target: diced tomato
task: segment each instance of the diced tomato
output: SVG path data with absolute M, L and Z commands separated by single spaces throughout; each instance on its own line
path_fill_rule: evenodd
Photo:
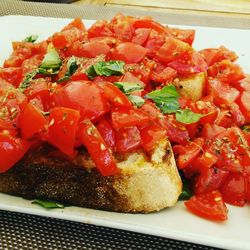
M 161 48 L 165 41 L 165 36 L 159 33 L 153 29 L 152 29 L 146 42 L 144 45 L 145 48 L 147 48 L 147 56 L 151 58 L 153 58 L 157 53 L 160 48 Z
M 133 24 L 134 28 L 136 29 L 145 28 L 149 29 L 153 29 L 159 33 L 161 33 L 165 34 L 167 30 L 166 29 L 164 26 L 159 23 L 155 22 L 154 20 L 148 19 L 140 19 L 136 20 Z
M 233 63 L 229 60 L 223 60 L 223 61 L 216 63 L 208 68 L 208 76 L 215 77 L 220 81 L 224 83 L 233 83 L 243 79 L 245 76 L 241 69 L 238 65 Z
M 250 112 L 250 101 L 249 103 L 250 97 L 250 90 L 246 90 L 248 91 L 242 91 L 240 95 L 239 102 L 240 106 L 244 109 L 243 110 L 248 112 L 249 110 Z
M 202 131 L 202 135 L 205 139 L 205 140 L 209 141 L 214 138 L 215 138 L 220 134 L 226 131 L 227 130 L 223 127 L 221 127 L 215 124 L 211 125 L 212 124 L 205 124 L 205 125 Z
M 170 67 L 164 67 L 163 69 L 161 68 L 155 68 L 152 72 L 151 76 L 151 80 L 155 82 L 160 83 L 166 84 L 172 81 L 177 75 L 177 71 L 175 70 Z
M 195 34 L 195 30 L 189 29 L 185 29 L 171 28 L 167 27 L 168 33 L 170 33 L 173 37 L 178 39 L 184 42 L 190 44 L 188 45 L 192 45 L 192 44 L 194 40 Z
M 116 130 L 115 134 L 116 142 L 116 148 L 117 152 L 125 152 L 136 149 L 137 148 L 141 145 L 141 140 L 140 133 L 137 127 L 133 126 L 135 127 L 123 127 L 117 130 Z
M 148 114 L 143 111 L 142 110 L 131 107 L 132 108 L 126 108 L 120 107 L 122 108 L 117 108 L 111 112 L 112 122 L 114 128 L 117 129 L 125 127 L 136 126 L 146 126 L 150 124 L 150 122 L 155 118 L 149 117 Z
M 88 36 L 89 38 L 98 37 L 113 37 L 113 33 L 108 26 L 109 26 L 108 22 L 105 20 L 101 21 L 98 21 L 93 24 L 88 30 Z
M 29 145 L 25 140 L 6 135 L 0 133 L 0 156 L 1 154 L 0 161 L 0 173 L 4 173 L 16 164 L 25 154 L 28 151 Z
M 232 118 L 234 122 L 237 126 L 241 126 L 245 124 L 246 120 L 245 116 L 243 114 L 240 109 L 238 104 L 236 103 L 232 103 L 230 106 L 230 110 L 232 117 Z M 249 98 L 248 100 L 250 100 Z
M 96 126 L 98 130 L 105 142 L 108 146 L 110 148 L 114 151 L 115 151 L 115 132 L 111 125 L 107 120 L 103 119 Z
M 148 38 L 151 31 L 151 29 L 145 28 L 139 28 L 135 30 L 135 34 L 132 39 L 132 42 L 137 44 L 142 45 L 145 43 Z
M 202 170 L 196 180 L 194 190 L 196 194 L 199 194 L 209 192 L 213 190 L 219 189 L 220 187 L 225 181 L 229 174 L 229 172 L 227 171 L 225 171 L 215 167 L 205 168 Z
M 80 118 L 80 114 L 78 110 L 71 109 L 69 108 L 59 107 L 55 107 L 50 110 L 49 120 L 48 137 L 48 141 L 52 144 L 58 148 L 64 153 L 68 155 L 72 155 L 74 152 L 74 147 L 78 125 L 78 122 Z
M 110 50 L 110 46 L 100 41 L 94 41 L 86 43 L 84 43 L 84 44 L 79 41 L 75 41 L 73 45 L 69 47 L 65 53 L 68 56 L 74 56 L 81 57 L 94 58 L 97 56 L 101 55 L 105 55 L 109 54 Z
M 121 60 L 127 63 L 137 63 L 141 61 L 142 61 L 147 52 L 147 49 L 137 44 L 135 44 L 130 42 L 126 42 L 118 45 L 114 50 L 111 55 L 111 58 L 114 60 Z
M 140 110 L 147 114 L 147 115 L 153 119 L 156 119 L 160 117 L 161 116 L 161 112 L 160 111 L 156 106 L 155 104 L 148 100 L 147 99 L 145 103 L 140 109 Z
M 45 128 L 47 124 L 47 120 L 45 118 L 32 104 L 28 103 L 23 110 L 20 116 L 19 121 L 20 126 L 21 130 L 22 137 L 25 139 L 29 139 L 30 138 L 37 133 L 41 131 Z
M 12 45 L 14 51 L 21 49 L 27 48 L 26 49 L 30 50 L 31 54 L 31 56 L 37 55 L 37 54 L 41 55 L 45 55 L 47 51 L 47 47 L 48 45 L 46 41 L 44 41 L 36 43 L 25 42 L 21 42 L 17 41 L 19 42 L 13 42 Z
M 18 87 L 19 86 L 21 81 L 22 81 L 22 69 L 19 67 L 10 67 L 8 68 L 0 68 L 0 77 L 7 81 L 7 82 L 11 83 L 16 87 Z
M 120 81 L 123 82 L 127 82 L 138 83 L 142 86 L 143 86 L 146 84 L 137 77 L 133 74 L 128 71 L 128 72 L 125 73 L 123 77 L 122 77 Z M 139 74 L 139 72 L 137 72 L 137 70 L 134 66 L 133 69 L 131 71 Z M 128 67 L 130 66 L 129 64 Z
M 87 149 L 91 157 L 95 163 L 97 168 L 103 176 L 106 176 L 118 174 L 120 171 L 116 164 L 115 160 L 106 143 L 100 134 L 97 129 L 92 123 L 91 121 L 87 120 L 80 122 L 80 128 L 79 135 L 81 140 L 83 144 Z
M 14 50 L 7 60 L 5 60 L 3 66 L 5 67 L 3 68 L 16 67 L 20 67 L 23 61 L 26 59 L 30 58 L 32 55 L 31 51 L 29 49 L 25 48 L 21 48 Z
M 201 138 L 195 138 L 193 142 L 189 142 L 184 148 L 183 152 L 182 152 L 178 155 L 177 164 L 180 170 L 186 167 L 198 156 L 202 149 L 204 144 L 204 138 L 200 137 Z
M 246 199 L 249 203 L 250 201 L 250 176 L 245 176 L 245 180 L 246 190 Z
M 74 27 L 82 31 L 82 32 L 86 32 L 86 29 L 81 19 L 80 18 L 76 18 L 73 20 L 62 29 L 62 31 L 69 30 L 73 28 Z
M 83 119 L 87 118 L 92 120 L 97 118 L 109 111 L 109 105 L 106 98 L 103 96 L 101 88 L 93 82 L 85 81 L 74 81 L 67 84 L 54 93 L 53 97 L 57 106 L 61 106 L 75 109 L 79 110 Z
M 236 88 L 230 87 L 230 86 L 226 84 L 222 84 L 219 80 L 215 79 L 210 79 L 208 80 L 209 88 L 209 94 L 211 94 L 214 98 L 214 100 L 217 105 L 221 105 L 226 104 L 224 105 L 229 105 L 235 102 L 238 97 L 239 97 L 240 93 Z
M 28 73 L 39 68 L 40 65 L 43 59 L 43 55 L 35 55 L 23 61 L 21 66 L 23 75 L 25 76 Z
M 174 60 L 168 63 L 168 66 L 173 68 L 174 69 L 181 75 L 189 75 L 191 74 L 203 72 L 207 70 L 207 64 L 203 58 L 198 52 L 193 51 L 185 55 L 184 53 L 183 57 L 180 58 L 176 60 Z
M 109 26 L 110 28 L 113 32 L 115 37 L 122 41 L 131 41 L 134 32 L 133 23 L 133 19 L 135 18 L 128 16 L 124 16 L 123 14 L 119 13 L 115 16 L 114 16 L 110 22 Z
M 190 140 L 188 131 L 184 125 L 179 123 L 170 115 L 169 115 L 164 118 L 160 119 L 160 124 L 166 129 L 168 138 L 169 138 L 170 142 L 179 144 L 184 145 Z
M 193 196 L 191 199 L 185 202 L 186 207 L 193 213 L 197 215 L 206 219 L 213 220 L 223 221 L 227 220 L 227 212 L 228 212 L 227 208 L 224 203 L 221 195 L 219 191 L 215 190 L 210 192 L 203 194 Z
M 246 201 L 246 196 L 245 183 L 244 176 L 240 173 L 230 173 L 230 174 L 227 178 L 220 189 L 221 192 L 223 197 L 223 200 L 227 203 L 237 206 L 244 206 L 244 205 Z
M 180 40 L 169 37 L 168 39 L 167 37 L 165 42 L 159 50 L 156 56 L 156 58 L 160 61 L 164 63 L 168 63 L 172 61 L 174 61 L 182 57 L 187 53 L 191 51 L 192 51 L 192 49 L 188 44 L 181 41 Z
M 72 28 L 64 30 L 60 32 L 56 32 L 50 39 L 53 44 L 55 48 L 61 49 L 68 48 L 74 44 L 74 42 L 78 41 L 82 41 L 84 38 L 84 32 L 81 30 L 75 27 L 72 27 Z
M 116 106 L 131 107 L 132 105 L 127 96 L 117 87 L 111 83 L 109 82 L 105 82 L 103 85 L 104 96 L 114 105 Z
M 167 138 L 166 135 L 166 131 L 159 126 L 157 125 L 151 125 L 145 127 L 140 130 L 140 134 L 142 142 L 142 147 L 147 151 L 152 151 L 156 146 L 159 143 L 163 140 Z
M 206 61 L 209 67 L 210 66 L 214 64 L 214 63 L 222 61 L 228 59 L 231 61 L 233 61 L 237 60 L 238 56 L 233 52 L 229 50 L 223 46 L 220 46 L 218 49 L 214 48 L 210 48 L 201 50 L 200 52 Z

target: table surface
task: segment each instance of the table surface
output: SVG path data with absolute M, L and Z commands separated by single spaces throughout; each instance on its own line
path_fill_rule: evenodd
M 213 0 L 153 0 L 116 0 L 79 0 L 73 3 L 76 4 L 93 4 L 107 6 L 122 6 L 126 5 L 127 7 L 145 10 L 149 11 L 151 10 L 155 10 L 166 13 L 189 13 L 194 15 L 201 14 L 209 16 L 222 16 L 233 17 L 250 18 L 250 0 L 221 0 L 217 1 Z

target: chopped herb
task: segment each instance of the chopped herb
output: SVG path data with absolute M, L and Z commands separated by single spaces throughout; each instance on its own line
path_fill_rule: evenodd
M 164 114 L 166 114 L 175 113 L 180 107 L 178 99 L 179 99 L 179 94 L 176 89 L 174 85 L 168 85 L 160 90 L 156 90 L 151 92 L 146 95 L 146 98 L 151 99 L 152 99 L 161 110 Z
M 120 89 L 125 93 L 128 94 L 134 91 L 141 90 L 143 89 L 143 86 L 141 84 L 133 82 L 114 82 L 114 85 L 118 87 Z
M 244 125 L 246 126 L 242 126 L 241 129 L 245 132 L 250 132 L 250 125 Z
M 38 70 L 40 74 L 57 74 L 60 68 L 61 64 L 61 60 L 58 53 L 55 48 L 50 48 L 44 58 Z
M 98 62 L 93 65 L 89 68 L 88 68 L 86 72 L 89 78 L 92 79 L 96 77 L 97 76 L 104 76 L 123 75 L 124 73 L 124 67 L 125 63 L 122 61 L 118 61 L 113 60 L 106 62 L 104 61 Z
M 43 208 L 50 209 L 58 208 L 62 208 L 66 207 L 62 204 L 56 202 L 50 201 L 40 199 L 36 199 L 32 201 L 32 204 L 36 204 L 42 206 Z
M 38 70 L 33 70 L 35 71 L 32 71 L 26 74 L 24 79 L 23 82 L 22 81 L 18 89 L 22 92 L 29 87 L 30 83 L 37 74 L 38 72 Z
M 68 60 L 67 65 L 67 70 L 64 77 L 58 80 L 58 82 L 62 82 L 71 78 L 69 77 L 71 76 L 75 73 L 78 68 L 78 65 L 76 57 L 73 56 Z
M 129 99 L 135 106 L 140 107 L 145 103 L 145 101 L 142 97 L 133 95 L 129 95 L 128 97 Z
M 182 123 L 189 124 L 195 123 L 195 122 L 199 121 L 199 119 L 204 115 L 196 113 L 195 113 L 188 109 L 185 109 L 181 110 L 177 110 L 176 113 L 176 120 Z
M 38 40 L 38 35 L 32 35 L 27 37 L 22 41 L 27 42 L 33 43 L 36 42 L 37 38 Z
M 183 177 L 182 179 L 183 185 L 182 191 L 178 199 L 179 200 L 188 200 L 192 197 L 193 193 L 190 187 L 189 188 L 189 184 L 187 180 Z

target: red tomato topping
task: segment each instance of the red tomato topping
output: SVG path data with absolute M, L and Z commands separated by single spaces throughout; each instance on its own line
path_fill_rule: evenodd
M 50 110 L 49 120 L 48 131 L 49 142 L 56 146 L 58 148 L 63 152 L 66 154 L 71 155 L 74 153 L 74 147 L 78 125 L 78 122 L 80 118 L 80 114 L 79 111 L 73 109 L 60 107 L 57 107 Z
M 85 120 L 80 123 L 80 128 L 79 135 L 82 142 L 87 149 L 89 153 L 96 165 L 96 166 L 100 172 L 103 176 L 107 176 L 117 174 L 119 173 L 119 170 L 117 166 L 114 158 L 107 145 L 102 137 L 94 125 L 89 120 Z
M 29 146 L 29 145 L 25 140 L 6 135 L 0 133 L 0 156 L 1 154 L 0 161 L 0 173 L 4 173 L 5 172 L 9 169 L 23 157 L 28 150 Z
M 227 219 L 227 211 L 228 211 L 224 203 L 221 195 L 220 192 L 215 190 L 210 192 L 198 195 L 193 196 L 191 199 L 185 202 L 186 207 L 193 213 L 197 215 L 206 219 L 213 220 L 223 221 Z

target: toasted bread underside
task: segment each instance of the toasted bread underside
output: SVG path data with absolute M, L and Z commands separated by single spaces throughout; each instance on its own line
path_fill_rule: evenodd
M 29 199 L 40 198 L 52 200 L 76 206 L 123 212 L 139 212 L 146 213 L 160 210 L 167 207 L 172 206 L 176 203 L 182 188 L 182 183 L 177 170 L 176 165 L 170 143 L 167 141 L 160 143 L 153 153 L 149 160 L 142 152 L 131 153 L 119 162 L 118 165 L 121 169 L 121 174 L 114 176 L 104 177 L 94 168 L 88 168 L 80 166 L 75 162 L 61 160 L 55 157 L 51 157 L 45 152 L 32 153 L 26 157 L 15 166 L 4 174 L 0 174 L 0 192 L 16 195 Z

